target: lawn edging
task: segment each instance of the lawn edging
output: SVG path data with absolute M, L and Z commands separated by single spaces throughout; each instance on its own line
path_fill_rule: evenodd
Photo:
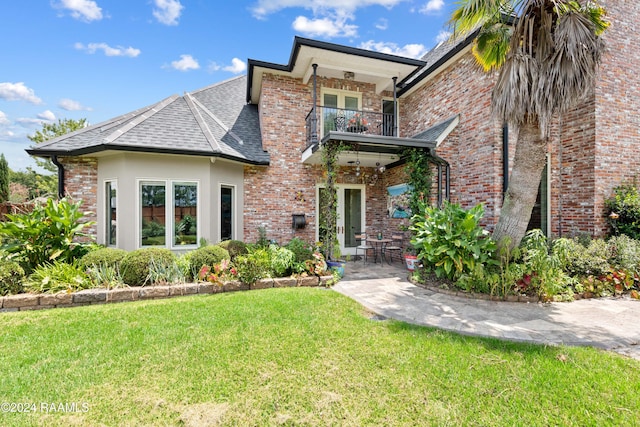
M 99 288 L 82 290 L 77 292 L 48 294 L 38 294 L 24 293 L 0 297 L 0 312 L 11 312 L 73 307 L 142 300 L 161 299 L 187 295 L 208 294 L 272 288 L 291 287 L 305 287 L 328 286 L 334 278 L 331 274 L 325 276 L 293 277 L 262 279 L 251 285 L 236 281 L 230 281 L 219 284 L 204 282 L 118 288 L 113 289 Z

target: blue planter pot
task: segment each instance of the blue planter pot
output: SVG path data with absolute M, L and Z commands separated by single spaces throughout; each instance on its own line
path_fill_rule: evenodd
M 341 261 L 327 261 L 327 265 L 330 270 L 334 270 L 338 272 L 338 274 L 341 278 L 344 277 L 344 272 L 345 262 Z

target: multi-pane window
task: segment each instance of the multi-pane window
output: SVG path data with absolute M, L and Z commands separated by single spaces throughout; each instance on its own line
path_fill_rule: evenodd
M 171 246 L 196 245 L 198 237 L 197 217 L 198 207 L 198 194 L 197 183 L 191 182 L 172 182 L 168 183 L 164 181 L 142 181 L 139 188 L 140 192 L 140 246 L 167 246 L 167 242 L 171 242 Z

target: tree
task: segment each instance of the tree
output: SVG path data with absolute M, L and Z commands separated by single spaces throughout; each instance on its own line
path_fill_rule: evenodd
M 494 116 L 518 129 L 518 137 L 514 162 L 508 187 L 499 219 L 493 234 L 494 239 L 501 245 L 517 246 L 524 236 L 535 201 L 546 159 L 550 122 L 555 115 L 569 110 L 592 94 L 595 86 L 596 72 L 605 46 L 600 36 L 610 24 L 605 19 L 605 10 L 594 0 L 585 1 L 569 0 L 462 0 L 459 8 L 454 12 L 450 21 L 455 31 L 463 34 L 478 30 L 472 52 L 485 71 L 499 69 L 497 81 L 492 93 L 492 109 Z
M 40 143 L 66 134 L 83 128 L 88 125 L 86 118 L 77 120 L 69 119 L 59 119 L 57 123 L 43 123 L 42 129 L 37 131 L 34 135 L 28 135 L 27 138 L 33 142 Z M 51 174 L 39 175 L 37 185 L 40 195 L 52 195 L 57 193 L 57 168 L 50 159 L 35 159 L 37 165 Z
M 9 200 L 9 170 L 8 163 L 3 153 L 0 156 L 0 204 Z

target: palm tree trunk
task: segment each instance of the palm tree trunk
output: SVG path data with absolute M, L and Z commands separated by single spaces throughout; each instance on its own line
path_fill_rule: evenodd
M 507 246 L 513 248 L 519 245 L 526 232 L 527 228 L 536 199 L 541 179 L 542 172 L 546 163 L 546 155 L 548 138 L 541 136 L 537 120 L 532 120 L 524 123 L 520 126 L 514 162 L 509 183 L 498 222 L 492 236 L 500 247 Z

